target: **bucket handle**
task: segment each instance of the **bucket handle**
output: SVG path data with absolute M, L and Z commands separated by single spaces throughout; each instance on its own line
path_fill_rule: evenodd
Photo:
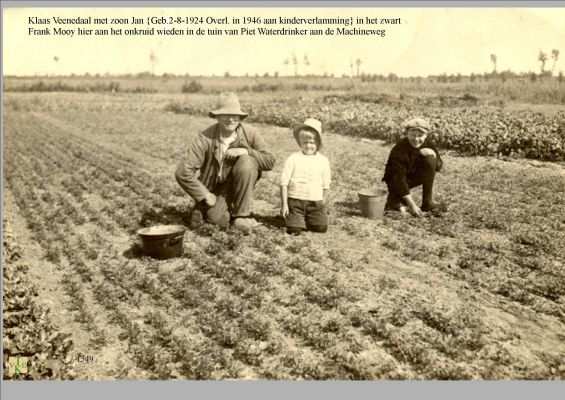
M 167 243 L 167 246 L 173 246 L 178 244 L 182 241 L 183 237 L 181 236 L 178 237 L 169 239 Z

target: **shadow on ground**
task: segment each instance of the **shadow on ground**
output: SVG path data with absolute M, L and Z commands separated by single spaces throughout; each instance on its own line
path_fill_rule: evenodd
M 131 247 L 122 253 L 123 256 L 128 259 L 135 259 L 139 258 L 144 257 L 146 256 L 143 251 L 143 246 L 141 242 L 135 242 Z
M 285 220 L 281 217 L 277 215 L 278 216 L 268 215 L 259 215 L 255 214 L 254 216 L 257 221 L 263 225 L 270 228 L 279 229 L 283 229 L 286 227 Z
M 361 214 L 358 201 L 344 201 L 342 202 L 337 202 L 333 203 L 333 210 L 336 215 L 341 216 L 361 216 Z
M 157 225 L 180 225 L 189 226 L 190 217 L 192 210 L 187 211 L 185 208 L 179 208 L 175 206 L 166 206 L 162 209 L 148 208 L 144 210 L 139 220 L 139 227 L 145 227 Z

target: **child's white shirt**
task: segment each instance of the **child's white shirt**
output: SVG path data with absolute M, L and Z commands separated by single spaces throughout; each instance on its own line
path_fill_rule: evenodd
M 285 162 L 281 176 L 280 184 L 283 186 L 288 186 L 288 197 L 296 199 L 314 201 L 319 201 L 323 200 L 323 190 L 330 188 L 331 177 L 330 166 L 328 158 L 319 152 L 313 155 L 305 155 L 300 151 L 290 155 Z

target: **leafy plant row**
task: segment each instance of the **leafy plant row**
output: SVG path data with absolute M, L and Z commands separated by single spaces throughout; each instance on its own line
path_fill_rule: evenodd
M 322 121 L 326 130 L 345 135 L 383 140 L 389 143 L 394 143 L 403 136 L 403 124 L 409 117 L 422 116 L 430 121 L 433 127 L 429 136 L 443 149 L 454 150 L 464 155 L 478 155 L 503 156 L 559 161 L 565 160 L 565 113 L 549 116 L 534 111 L 507 111 L 499 108 L 475 107 L 446 109 L 426 107 L 416 107 L 406 104 L 392 105 L 343 100 L 335 97 L 327 97 L 310 100 L 289 98 L 270 102 L 259 101 L 249 104 L 250 110 L 249 121 L 291 127 L 309 117 L 315 117 Z M 164 110 L 195 115 L 206 115 L 213 105 L 212 101 L 211 102 L 169 103 Z
M 25 380 L 71 379 L 75 376 L 71 366 L 71 352 L 73 348 L 73 343 L 69 334 L 64 333 L 51 321 L 49 310 L 39 304 L 35 298 L 38 294 L 36 287 L 29 279 L 29 267 L 21 261 L 21 248 L 16 244 L 18 239 L 7 222 L 3 220 L 3 325 L 4 329 L 3 338 L 4 379 Z M 15 366 L 17 362 L 20 373 L 10 371 L 10 362 Z M 23 357 L 27 358 L 27 362 L 17 361 Z

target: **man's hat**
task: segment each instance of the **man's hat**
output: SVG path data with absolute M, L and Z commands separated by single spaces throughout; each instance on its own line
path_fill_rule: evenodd
M 419 118 L 414 118 L 409 120 L 404 123 L 405 130 L 412 129 L 417 129 L 425 133 L 428 133 L 431 128 L 430 124 L 425 120 L 425 119 L 417 117 Z
M 241 111 L 240 103 L 238 98 L 236 94 L 231 92 L 224 92 L 219 95 L 218 101 L 215 110 L 209 111 L 209 117 L 214 118 L 218 115 L 226 114 L 233 115 L 239 115 L 242 120 L 249 115 Z
M 318 149 L 316 150 L 321 150 L 322 146 L 322 124 L 319 120 L 312 118 L 307 118 L 303 123 L 296 126 L 293 130 L 294 137 L 298 144 L 300 144 L 298 133 L 299 133 L 301 129 L 305 129 L 306 128 L 310 130 L 314 130 L 318 135 Z

